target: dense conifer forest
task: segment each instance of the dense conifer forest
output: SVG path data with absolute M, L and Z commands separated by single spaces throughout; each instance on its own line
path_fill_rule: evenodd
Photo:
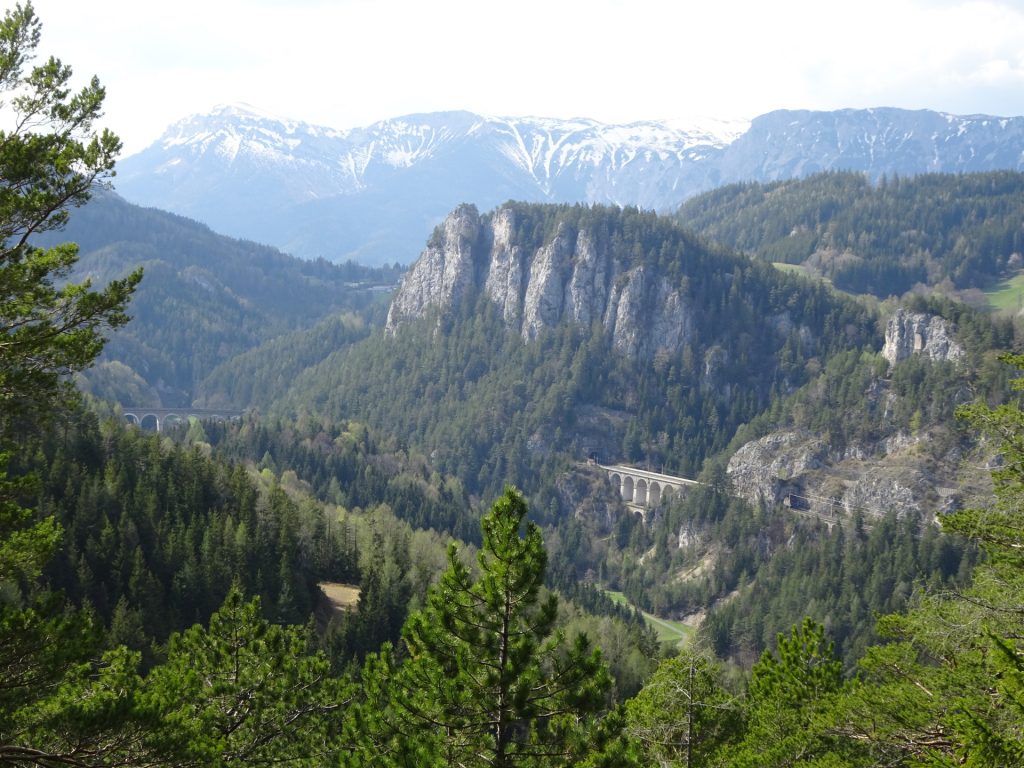
M 916 286 L 964 289 L 988 286 L 1024 266 L 1024 235 L 1018 226 L 1024 206 L 1024 174 L 1009 171 L 955 175 L 929 174 L 904 178 L 884 178 L 876 185 L 863 175 L 848 172 L 820 174 L 808 178 L 764 184 L 733 184 L 686 201 L 676 219 L 709 239 L 755 255 L 767 261 L 801 265 L 845 291 L 870 294 L 883 298 L 902 295 Z

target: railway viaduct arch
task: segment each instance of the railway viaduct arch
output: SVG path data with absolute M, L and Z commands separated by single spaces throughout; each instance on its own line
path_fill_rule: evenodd
M 175 423 L 187 422 L 190 417 L 202 419 L 225 420 L 242 417 L 242 411 L 227 409 L 178 408 L 156 408 L 123 406 L 122 411 L 124 420 L 141 428 L 159 432 Z
M 623 501 L 647 509 L 658 505 L 661 500 L 685 491 L 689 487 L 700 485 L 698 481 L 646 470 L 619 464 L 614 465 L 597 465 L 607 473 L 612 484 L 618 488 Z

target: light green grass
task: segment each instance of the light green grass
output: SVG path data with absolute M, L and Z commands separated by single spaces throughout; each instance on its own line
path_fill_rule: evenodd
M 646 622 L 657 634 L 659 641 L 675 646 L 680 647 L 688 642 L 694 630 L 690 627 L 678 621 L 657 617 L 641 610 L 641 612 Z M 614 602 L 633 607 L 621 591 L 605 590 L 605 592 Z
M 1001 282 L 984 292 L 987 297 L 990 306 L 996 311 L 1017 311 L 1024 307 L 1024 271 L 1015 276 Z
M 802 264 L 793 264 L 781 262 L 772 262 L 772 265 L 777 269 L 784 272 L 790 272 L 805 276 L 810 276 L 808 271 Z

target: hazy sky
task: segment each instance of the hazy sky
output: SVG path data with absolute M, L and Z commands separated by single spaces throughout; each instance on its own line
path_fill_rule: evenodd
M 464 109 L 496 115 L 581 116 L 612 122 L 692 116 L 747 118 L 778 108 L 830 109 L 877 106 L 933 109 L 961 114 L 1024 115 L 1024 0 L 774 0 L 500 0 L 33 0 L 43 24 L 42 50 L 58 55 L 82 77 L 97 74 L 108 90 L 107 117 L 131 154 L 154 141 L 171 122 L 222 103 L 245 102 L 275 114 L 343 129 L 413 112 Z

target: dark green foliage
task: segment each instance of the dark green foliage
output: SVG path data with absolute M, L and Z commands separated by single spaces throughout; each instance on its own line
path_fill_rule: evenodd
M 303 421 L 297 424 L 252 418 L 239 422 L 207 425 L 207 440 L 219 455 L 233 461 L 285 467 L 297 475 L 321 501 L 351 509 L 366 509 L 385 503 L 399 518 L 413 527 L 441 531 L 466 541 L 479 541 L 478 514 L 471 509 L 469 499 L 458 478 L 437 474 L 423 457 L 409 450 L 398 440 L 382 437 L 355 421 L 325 422 Z
M 726 751 L 726 764 L 740 768 L 765 768 L 795 765 L 850 765 L 860 749 L 856 742 L 831 734 L 817 726 L 816 719 L 843 687 L 840 662 L 835 658 L 832 645 L 826 638 L 823 627 L 806 618 L 800 626 L 794 626 L 788 637 L 779 635 L 776 655 L 766 651 L 752 669 L 745 705 L 743 737 Z
M 198 625 L 170 638 L 166 661 L 147 676 L 139 696 L 141 713 L 151 719 L 145 738 L 159 754 L 172 754 L 174 766 L 274 765 L 321 766 L 335 755 L 338 714 L 351 694 L 346 683 L 329 675 L 329 662 L 321 653 L 309 651 L 313 639 L 303 627 L 273 625 L 263 618 L 258 598 L 246 602 L 237 586 L 229 591 L 221 608 L 211 616 L 208 628 Z
M 73 393 L 65 377 L 90 365 L 104 346 L 103 331 L 126 323 L 125 306 L 142 275 L 138 269 L 95 292 L 88 281 L 78 284 L 65 282 L 78 254 L 72 243 L 41 249 L 28 242 L 36 233 L 60 229 L 67 218 L 67 209 L 85 203 L 91 191 L 109 177 L 121 142 L 112 134 L 93 127 L 101 114 L 104 92 L 95 78 L 77 92 L 71 88 L 72 69 L 55 58 L 31 66 L 40 38 L 40 24 L 30 3 L 7 9 L 0 24 L 0 92 L 9 129 L 0 134 L 0 522 L 0 764 L 15 765 L 87 764 L 104 759 L 113 747 L 109 738 L 124 714 L 121 684 L 134 678 L 130 654 L 114 652 L 95 665 L 99 636 L 89 615 L 66 610 L 61 597 L 46 589 L 39 576 L 60 542 L 61 529 L 49 510 L 28 508 L 38 486 L 37 478 L 16 465 L 36 452 L 35 433 Z
M 45 249 L 32 245 L 35 234 L 61 229 L 68 219 L 68 209 L 83 204 L 110 175 L 121 142 L 108 131 L 95 131 L 94 124 L 101 114 L 104 91 L 95 78 L 78 92 L 71 91 L 71 68 L 54 58 L 27 69 L 39 42 L 40 24 L 30 4 L 6 11 L 0 30 L 0 90 L 12 128 L 0 132 L 0 354 L 0 432 L 8 430 L 14 413 L 45 413 L 57 402 L 66 374 L 88 367 L 103 348 L 103 331 L 126 323 L 125 305 L 142 277 L 139 269 L 128 270 L 100 291 L 91 290 L 91 283 L 69 284 L 65 280 L 77 261 L 78 248 L 67 242 Z
M 785 626 L 806 615 L 824 624 L 838 645 L 840 657 L 850 669 L 868 646 L 879 639 L 873 624 L 877 615 L 909 609 L 914 591 L 924 585 L 933 590 L 947 589 L 963 579 L 977 555 L 956 538 L 941 535 L 934 526 L 916 519 L 899 520 L 891 514 L 866 528 L 862 519 L 831 530 L 805 522 L 776 520 L 766 533 L 748 529 L 739 543 L 739 552 L 726 555 L 726 563 L 747 552 L 748 567 L 740 573 L 737 585 L 751 584 L 728 602 L 710 612 L 702 629 L 720 655 L 745 660 L 755 657 Z
M 598 756 L 615 734 L 599 731 L 597 719 L 611 678 L 584 634 L 570 642 L 554 629 L 558 598 L 541 594 L 546 558 L 539 527 L 529 522 L 521 533 L 527 505 L 518 493 L 509 489 L 482 520 L 483 546 L 477 560 L 476 576 L 459 558 L 454 544 L 449 550 L 448 567 L 437 586 L 430 590 L 425 608 L 411 616 L 402 632 L 406 657 L 398 667 L 387 653 L 369 663 L 364 672 L 369 694 L 365 707 L 368 727 L 361 737 L 378 746 L 371 764 L 478 766 L 494 767 L 575 765 Z
M 371 288 L 397 282 L 398 270 L 300 260 L 265 246 L 220 236 L 196 222 L 161 211 L 133 206 L 111 193 L 100 195 L 73 215 L 65 233 L 80 244 L 81 257 L 75 271 L 108 280 L 122 277 L 142 263 L 147 275 L 133 302 L 133 322 L 111 338 L 103 359 L 121 361 L 157 390 L 166 405 L 191 404 L 203 379 L 220 364 L 271 339 L 312 326 L 333 314 L 350 313 L 341 337 L 337 328 L 317 331 L 317 342 L 340 345 L 359 337 L 357 315 L 366 323 L 382 323 L 385 295 Z M 228 399 L 253 394 L 232 388 L 219 399 L 241 409 L 252 401 Z
M 129 620 L 135 614 L 146 638 L 164 639 L 172 632 L 208 618 L 224 600 L 232 583 L 237 580 L 249 594 L 262 595 L 269 614 L 302 623 L 314 609 L 317 580 L 351 580 L 357 575 L 354 549 L 327 533 L 329 521 L 324 509 L 293 501 L 278 484 L 262 493 L 245 467 L 213 461 L 196 448 L 189 450 L 133 428 L 107 423 L 101 428 L 92 414 L 78 413 L 61 430 L 50 433 L 39 455 L 39 473 L 43 478 L 36 506 L 55 515 L 65 528 L 64 546 L 47 568 L 50 581 L 77 603 L 91 605 L 105 622 Z M 127 600 L 120 613 L 116 610 L 120 600 Z
M 237 404 L 241 407 L 268 407 L 281 392 L 286 389 L 298 374 L 317 363 L 330 354 L 366 337 L 370 331 L 369 325 L 362 317 L 351 314 L 329 316 L 312 328 L 281 335 L 248 351 L 232 357 L 215 368 L 202 380 L 194 393 L 195 402 L 202 405 L 228 407 Z
M 775 262 L 804 265 L 830 279 L 839 289 L 883 297 L 903 294 L 917 284 L 935 286 L 947 282 L 960 289 L 986 286 L 1023 265 L 1024 235 L 1018 225 L 1024 211 L 1024 174 L 1003 171 L 960 175 L 927 175 L 882 180 L 877 186 L 861 175 L 847 172 L 822 174 L 799 180 L 726 186 L 687 201 L 676 215 L 679 221 L 707 238 Z
M 368 654 L 378 651 L 384 644 L 397 642 L 408 615 L 411 599 L 421 601 L 425 598 L 426 586 L 421 594 L 412 580 L 412 557 L 407 526 L 387 526 L 386 519 L 372 516 L 369 522 L 371 541 L 370 546 L 361 553 L 360 593 L 356 610 L 348 613 L 340 622 L 333 622 L 325 632 L 324 642 L 336 667 L 347 666 L 351 661 L 362 662 Z
M 429 562 L 432 549 L 444 550 L 444 544 L 430 541 L 437 531 L 479 539 L 479 518 L 457 479 L 438 475 L 423 458 L 406 450 L 396 439 L 382 439 L 357 422 L 331 424 L 264 422 L 251 416 L 241 421 L 205 424 L 205 441 L 218 457 L 250 465 L 259 464 L 269 473 L 280 466 L 292 484 L 324 502 L 327 527 L 300 527 L 302 541 L 315 551 L 317 577 L 360 582 L 358 609 L 326 627 L 324 643 L 339 668 L 378 649 L 384 641 L 397 641 L 412 601 L 422 601 L 437 570 L 415 560 L 417 549 Z M 432 532 L 412 533 L 417 528 Z

